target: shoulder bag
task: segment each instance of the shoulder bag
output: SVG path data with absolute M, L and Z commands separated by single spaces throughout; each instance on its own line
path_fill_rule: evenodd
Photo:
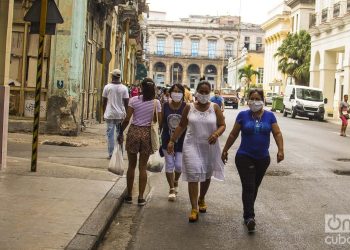
M 154 106 L 152 114 L 151 131 L 151 141 L 153 152 L 157 152 L 158 151 L 160 146 L 159 137 L 159 128 L 158 117 L 156 105 L 156 100 L 154 100 Z M 154 114 L 156 114 L 156 121 L 154 121 Z

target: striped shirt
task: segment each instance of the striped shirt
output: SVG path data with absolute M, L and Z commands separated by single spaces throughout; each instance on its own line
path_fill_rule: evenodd
M 157 111 L 157 112 L 161 112 L 161 105 L 159 101 L 160 100 L 143 101 L 143 97 L 141 94 L 140 96 L 136 96 L 131 98 L 129 102 L 129 107 L 133 108 L 134 110 L 133 115 L 133 119 L 131 124 L 138 126 L 151 126 L 151 124 L 153 116 L 152 116 L 154 108 L 154 101 L 156 101 Z

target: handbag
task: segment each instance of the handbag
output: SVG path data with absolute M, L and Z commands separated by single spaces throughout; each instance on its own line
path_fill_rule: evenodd
M 151 140 L 152 148 L 153 152 L 157 152 L 158 151 L 160 146 L 159 137 L 159 126 L 158 119 L 158 115 L 156 112 L 156 121 L 154 121 L 153 116 L 154 118 L 154 114 L 156 111 L 156 100 L 154 100 L 154 106 L 152 114 L 151 131 Z
M 124 170 L 124 164 L 122 150 L 122 146 L 118 144 L 114 148 L 112 156 L 109 163 L 108 171 L 109 171 L 117 175 L 123 176 Z

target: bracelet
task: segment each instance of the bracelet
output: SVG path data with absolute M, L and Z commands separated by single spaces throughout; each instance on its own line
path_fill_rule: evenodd
M 216 138 L 220 137 L 220 134 L 219 133 L 215 131 L 213 134 L 214 134 L 218 137 Z
M 169 142 L 170 143 L 174 144 L 174 141 L 170 139 Z

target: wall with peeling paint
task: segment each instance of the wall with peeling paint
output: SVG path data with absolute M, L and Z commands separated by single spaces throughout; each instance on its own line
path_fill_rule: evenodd
M 87 4 L 87 0 L 61 0 L 56 2 L 65 22 L 57 27 L 57 35 L 53 37 L 51 47 L 50 67 L 49 92 L 47 112 L 47 131 L 53 133 L 58 133 L 64 135 L 78 135 L 80 125 L 79 121 L 80 113 L 79 107 L 81 86 L 83 77 L 85 34 L 86 26 Z

